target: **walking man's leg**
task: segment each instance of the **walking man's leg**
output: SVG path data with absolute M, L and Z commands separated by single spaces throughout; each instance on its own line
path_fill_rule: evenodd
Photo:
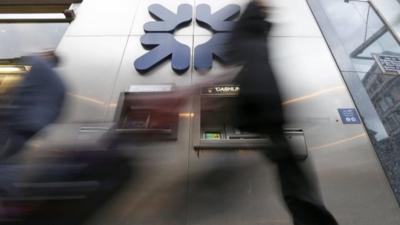
M 282 194 L 286 205 L 292 216 L 295 225 L 336 225 L 337 223 L 334 218 L 325 207 L 319 192 L 317 181 L 313 177 L 313 172 L 307 169 L 297 160 L 293 151 L 288 142 L 281 131 L 279 132 L 275 132 L 270 136 L 275 146 L 274 149 L 266 150 L 263 154 L 277 165 Z

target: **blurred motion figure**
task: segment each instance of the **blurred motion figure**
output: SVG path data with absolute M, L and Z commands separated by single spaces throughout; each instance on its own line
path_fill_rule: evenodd
M 53 148 L 43 147 L 40 153 L 24 158 L 13 157 L 22 152 L 26 143 L 35 135 L 58 118 L 61 112 L 66 93 L 65 84 L 53 68 L 58 65 L 60 59 L 52 52 L 46 52 L 38 55 L 23 58 L 23 64 L 31 66 L 31 70 L 26 74 L 14 91 L 8 112 L 6 116 L 5 134 L 1 141 L 2 143 L 0 154 L 0 224 L 9 225 L 76 225 L 85 223 L 92 216 L 128 182 L 132 172 L 130 157 L 115 149 L 110 149 L 97 144 L 79 144 L 73 143 L 69 146 L 57 146 L 57 152 Z
M 267 38 L 273 24 L 266 21 L 267 12 L 267 8 L 264 2 L 260 0 L 255 0 L 250 2 L 241 18 L 237 23 L 227 47 L 227 51 L 235 64 L 241 65 L 242 69 L 235 79 L 235 83 L 240 86 L 240 92 L 236 112 L 237 112 L 236 125 L 242 130 L 269 136 L 274 144 L 274 148 L 263 151 L 263 154 L 277 165 L 282 192 L 285 203 L 291 214 L 295 225 L 336 225 L 337 223 L 333 217 L 325 207 L 319 193 L 317 184 L 312 177 L 312 171 L 308 171 L 300 164 L 288 142 L 285 138 L 283 133 L 284 117 L 280 92 L 272 69 L 269 62 L 269 58 L 267 48 Z
M 25 76 L 15 91 L 7 118 L 6 134 L 2 138 L 2 144 L 0 154 L 0 159 L 5 159 L 20 152 L 27 141 L 42 129 L 56 120 L 60 114 L 62 106 L 64 102 L 66 90 L 64 83 L 59 76 L 53 69 L 59 62 L 58 56 L 53 52 L 45 52 L 35 56 L 26 57 L 26 64 L 31 65 L 31 70 Z

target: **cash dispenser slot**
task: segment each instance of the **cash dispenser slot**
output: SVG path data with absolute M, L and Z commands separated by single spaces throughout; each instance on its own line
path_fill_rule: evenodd
M 217 85 L 203 88 L 200 95 L 197 100 L 200 104 L 196 104 L 196 111 L 194 121 L 194 129 L 200 132 L 194 138 L 194 149 L 198 151 L 211 150 L 264 150 L 273 147 L 273 144 L 269 137 L 243 131 L 235 127 L 234 106 L 241 87 L 234 85 Z M 308 156 L 306 141 L 303 130 L 299 128 L 284 128 L 284 135 L 295 150 L 295 153 L 298 158 L 304 159 Z
M 177 140 L 177 133 L 179 116 L 179 112 L 170 106 L 178 103 L 179 99 L 167 98 L 164 97 L 174 92 L 174 85 L 164 84 L 166 85 L 132 85 L 127 92 L 120 93 L 120 96 L 115 118 L 116 125 L 115 130 L 118 134 L 128 136 L 134 139 L 146 139 Z M 157 98 L 164 95 L 162 102 Z

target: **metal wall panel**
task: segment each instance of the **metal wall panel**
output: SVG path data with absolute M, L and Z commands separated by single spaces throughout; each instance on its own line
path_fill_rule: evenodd
M 117 35 L 128 35 L 138 8 L 140 1 L 136 0 L 115 0 L 111 1 L 105 0 L 85 0 L 81 5 L 76 20 L 72 22 L 70 27 L 66 34 L 68 36 L 85 36 L 92 35 L 96 36 Z
M 271 21 L 275 22 L 277 25 L 273 31 L 272 30 L 271 36 L 287 36 L 310 37 L 321 37 L 322 35 L 307 4 L 305 0 L 272 0 L 271 5 L 273 6 L 271 18 Z
M 304 129 L 308 145 L 328 207 L 342 224 L 372 225 L 379 224 L 396 224 L 400 221 L 398 207 L 362 125 L 343 125 L 336 108 L 355 107 L 314 19 L 304 0 L 280 1 L 274 0 L 278 7 L 272 19 L 279 24 L 270 43 L 272 53 L 271 58 L 284 94 L 285 105 L 290 124 Z M 191 118 L 182 116 L 180 122 L 177 142 L 160 142 L 143 146 L 136 144 L 125 146 L 125 150 L 134 156 L 133 164 L 139 173 L 124 190 L 88 224 L 251 224 L 291 224 L 278 194 L 273 166 L 262 159 L 258 153 L 238 151 L 233 153 L 209 152 L 203 153 L 198 157 L 192 146 L 193 137 L 201 134 L 193 128 Z M 92 28 L 89 22 L 97 9 L 93 1 L 87 0 L 86 10 L 82 10 L 58 49 L 67 59 L 62 69 L 64 76 L 69 82 L 72 90 L 78 94 L 104 102 L 103 106 L 91 106 L 92 102 L 81 103 L 71 97 L 69 108 L 73 119 L 90 120 L 94 118 L 111 120 L 118 94 L 131 84 L 172 83 L 183 85 L 193 84 L 217 75 L 227 69 L 215 61 L 213 71 L 200 73 L 192 69 L 181 75 L 175 74 L 171 69 L 169 60 L 145 75 L 140 75 L 133 67 L 134 60 L 145 52 L 139 41 L 145 22 L 152 21 L 146 6 L 158 2 L 174 12 L 180 3 L 197 4 L 205 2 L 215 10 L 223 6 L 222 1 L 190 0 L 150 0 L 132 1 L 104 4 L 98 7 L 116 12 L 130 10 L 128 20 L 135 22 L 128 38 L 128 25 L 123 16 L 113 12 L 105 22 L 101 20 Z M 177 39 L 193 48 L 209 39 L 211 34 L 193 22 L 190 26 L 177 32 Z M 194 102 L 189 102 L 181 111 L 192 112 Z M 68 37 L 68 35 L 94 35 L 91 37 Z M 223 1 L 226 5 L 238 1 Z M 117 38 L 111 35 L 124 35 Z
M 142 74 L 135 70 L 134 65 L 133 66 L 135 60 L 147 52 L 147 50 L 142 47 L 140 43 L 140 36 L 130 36 L 124 55 L 118 76 L 115 77 L 115 83 L 109 85 L 113 87 L 113 93 L 110 95 L 111 99 L 109 111 L 106 119 L 112 119 L 115 111 L 115 106 L 117 103 L 120 92 L 128 90 L 130 85 L 145 84 L 159 84 L 172 83 L 178 86 L 191 85 L 191 69 L 182 74 L 177 74 L 172 71 L 170 60 L 166 60 L 148 73 Z M 177 36 L 176 39 L 180 42 L 189 46 L 192 46 L 192 36 Z
M 319 30 L 317 25 L 314 21 L 314 19 L 305 1 L 301 0 L 271 0 L 270 2 L 274 7 L 270 10 L 271 14 L 269 19 L 277 24 L 272 31 L 271 36 L 307 36 L 315 37 L 313 36 L 321 37 L 322 35 Z M 220 9 L 229 4 L 236 4 L 241 6 L 241 14 L 243 11 L 245 6 L 248 1 L 246 0 L 232 0 L 224 1 L 202 0 L 195 0 L 196 6 L 203 4 L 207 4 L 211 6 L 212 13 Z M 195 35 L 209 35 L 212 33 L 195 23 L 194 27 L 195 31 L 194 30 Z
M 58 51 L 64 60 L 63 64 L 60 70 L 69 87 L 68 100 L 66 107 L 67 112 L 64 118 L 64 122 L 81 121 L 104 121 L 105 115 L 113 88 L 113 83 L 117 75 L 124 50 L 127 41 L 127 37 L 109 37 L 65 37 L 59 45 Z
M 210 6 L 211 6 L 211 13 L 213 14 L 217 11 L 230 4 L 232 4 L 239 5 L 241 8 L 241 13 L 243 13 L 244 8 L 246 4 L 249 1 L 245 0 L 231 0 L 223 1 L 203 0 L 196 0 L 195 3 L 196 3 L 196 7 L 202 4 L 206 4 Z M 212 32 L 199 25 L 196 21 L 194 27 L 194 34 L 197 35 L 210 35 L 213 33 Z M 195 20 L 197 18 L 194 18 L 194 22 Z
M 151 16 L 148 11 L 148 7 L 153 4 L 160 4 L 175 14 L 177 11 L 178 6 L 182 4 L 188 4 L 192 6 L 193 6 L 195 1 L 193 0 L 181 0 L 177 1 L 165 0 L 141 0 L 140 3 L 139 9 L 135 17 L 135 21 L 131 32 L 131 35 L 140 35 L 144 34 L 144 31 L 143 26 L 146 22 L 155 21 Z M 178 30 L 178 31 L 174 33 L 177 35 L 187 35 L 192 36 L 193 32 L 193 19 L 190 25 Z

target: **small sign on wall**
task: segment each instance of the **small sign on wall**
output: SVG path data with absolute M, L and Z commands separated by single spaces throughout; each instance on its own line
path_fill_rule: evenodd
M 339 108 L 338 111 L 339 113 L 343 124 L 360 124 L 361 122 L 360 118 L 355 108 Z
M 386 75 L 400 75 L 400 56 L 398 55 L 379 54 L 375 54 L 373 55 L 378 65 L 382 72 Z
M 237 85 L 217 85 L 219 86 L 214 86 L 206 87 L 202 88 L 202 95 L 223 96 L 236 96 L 238 95 L 240 91 L 240 87 Z

